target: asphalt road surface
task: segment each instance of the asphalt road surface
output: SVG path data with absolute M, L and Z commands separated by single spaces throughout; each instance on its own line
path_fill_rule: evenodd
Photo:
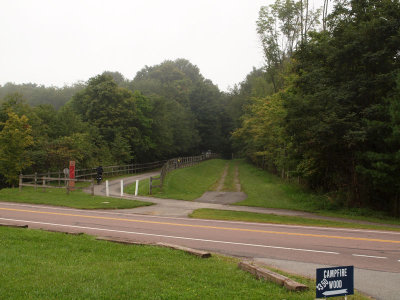
M 42 228 L 54 230 L 81 232 L 98 236 L 123 238 L 141 242 L 165 242 L 235 256 L 262 259 L 269 259 L 336 266 L 345 265 L 353 265 L 359 269 L 376 271 L 384 277 L 386 273 L 390 279 L 393 274 L 393 280 L 383 280 L 385 284 L 381 290 L 389 290 L 389 294 L 377 293 L 373 296 L 383 299 L 395 299 L 389 295 L 400 295 L 400 232 L 323 228 L 301 226 L 262 224 L 239 222 L 200 220 L 185 218 L 162 217 L 119 212 L 83 210 L 35 205 L 0 202 L 0 222 L 10 224 L 25 224 L 32 228 Z M 363 290 L 362 286 L 355 285 L 357 289 Z M 378 278 L 370 278 L 373 282 Z

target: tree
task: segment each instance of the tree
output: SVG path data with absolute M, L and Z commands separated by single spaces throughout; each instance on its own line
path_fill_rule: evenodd
M 365 120 L 365 126 L 367 131 L 380 147 L 371 148 L 360 154 L 360 162 L 357 166 L 357 172 L 364 176 L 369 184 L 368 189 L 371 198 L 374 200 L 380 199 L 380 203 L 372 203 L 377 207 L 382 207 L 387 210 L 393 209 L 395 215 L 400 218 L 400 176 L 399 172 L 400 168 L 400 70 L 397 76 L 395 88 L 385 100 L 383 105 L 373 107 L 375 116 L 379 111 L 380 119 L 375 118 L 372 120 Z
M 153 115 L 154 120 L 153 133 L 157 133 L 153 138 L 155 145 L 171 145 L 165 150 L 164 155 L 179 155 L 208 150 L 219 151 L 226 148 L 226 137 L 230 130 L 226 126 L 229 122 L 225 121 L 224 110 L 222 106 L 222 94 L 213 83 L 202 76 L 198 68 L 185 59 L 178 59 L 174 61 L 167 61 L 152 67 L 146 67 L 138 72 L 132 83 L 132 90 L 138 90 L 153 101 L 154 110 Z M 162 156 L 163 151 L 156 146 L 155 151 Z
M 308 1 L 282 0 L 276 0 L 274 4 L 261 7 L 257 23 L 257 32 L 260 38 L 264 54 L 266 66 L 266 71 L 269 76 L 274 86 L 274 92 L 278 92 L 283 85 L 282 74 L 286 61 L 289 59 L 300 44 L 306 43 L 307 39 L 307 33 L 315 28 L 319 21 L 320 10 L 313 11 L 308 9 Z M 304 4 L 306 5 L 306 15 L 304 16 Z
M 28 118 L 24 115 L 20 117 L 15 113 L 9 110 L 8 115 L 8 120 L 0 125 L 4 126 L 0 134 L 0 173 L 3 174 L 6 179 L 7 183 L 13 186 L 18 183 L 18 176 L 24 169 L 32 164 L 29 155 L 28 148 L 34 144 L 31 134 L 31 128 L 28 122 Z
M 127 89 L 119 87 L 109 75 L 102 74 L 92 78 L 88 82 L 87 87 L 79 93 L 74 96 L 70 104 L 73 110 L 81 116 L 82 120 L 97 128 L 102 139 L 111 147 L 116 140 L 122 141 L 121 138 L 129 143 L 131 155 L 125 157 L 130 157 L 133 153 L 138 158 L 144 155 L 151 147 L 152 142 L 150 138 L 152 121 L 150 115 L 152 107 L 150 101 L 138 92 L 134 93 Z M 116 153 L 113 149 L 111 152 Z
M 286 111 L 283 106 L 283 100 L 280 92 L 264 98 L 253 98 L 253 103 L 246 108 L 246 112 L 242 117 L 242 127 L 233 132 L 233 138 L 235 143 L 240 145 L 241 151 L 253 161 L 257 165 L 274 173 L 280 172 L 283 176 L 289 167 L 287 153 L 289 146 L 288 138 L 285 133 L 284 124 L 284 119 L 286 115 Z
M 128 141 L 124 138 L 120 132 L 117 132 L 115 136 L 114 140 L 111 145 L 111 152 L 115 163 L 120 164 L 126 163 L 131 161 L 132 157 L 132 152 Z
M 67 165 L 69 161 L 73 160 L 82 168 L 90 168 L 97 164 L 96 157 L 93 153 L 95 150 L 95 145 L 93 141 L 87 133 L 75 133 L 70 136 L 63 136 L 47 142 L 43 147 L 45 151 L 45 164 L 48 170 L 51 169 L 61 170 Z

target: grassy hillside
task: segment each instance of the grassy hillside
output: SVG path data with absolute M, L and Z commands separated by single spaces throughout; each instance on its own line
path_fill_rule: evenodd
M 203 193 L 211 188 L 218 180 L 221 176 L 227 161 L 219 159 L 213 159 L 201 163 L 192 167 L 174 170 L 167 175 L 162 189 L 153 189 L 153 196 L 161 198 L 167 198 L 185 200 L 193 200 L 199 198 Z M 149 190 L 149 180 L 142 180 L 139 185 L 139 195 L 148 196 Z M 124 192 L 134 194 L 135 184 L 134 184 L 126 188 Z

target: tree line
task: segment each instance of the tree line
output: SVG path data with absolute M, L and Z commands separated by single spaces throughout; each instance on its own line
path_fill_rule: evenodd
M 334 9 L 328 14 L 325 7 L 323 19 L 319 17 L 321 10 L 310 11 L 307 7 L 308 1 L 278 0 L 272 5 L 261 8 L 257 23 L 257 27 L 265 57 L 265 67 L 253 70 L 242 83 L 233 90 L 231 98 L 240 120 L 238 128 L 233 132 L 233 139 L 236 149 L 251 159 L 254 163 L 283 177 L 294 177 L 313 189 L 328 193 L 334 206 L 367 207 L 400 214 L 400 10 L 400 2 L 393 0 L 346 0 L 334 1 Z M 237 108 L 243 108 L 242 115 Z
M 95 166 L 161 160 L 177 156 L 197 154 L 209 150 L 221 153 L 230 152 L 229 136 L 232 129 L 232 121 L 226 110 L 228 98 L 218 87 L 201 75 L 198 68 L 185 59 L 178 59 L 174 61 L 165 61 L 157 66 L 145 67 L 139 71 L 133 80 L 127 80 L 119 72 L 105 72 L 90 79 L 85 83 L 80 83 L 71 87 L 58 88 L 38 86 L 33 84 L 20 85 L 21 89 L 7 93 L 2 99 L 0 109 L 0 172 L 5 183 L 11 185 L 16 184 L 18 175 L 22 171 L 28 173 L 62 169 L 67 165 L 69 160 L 75 160 L 78 168 L 90 168 Z M 54 99 L 63 99 L 63 103 L 52 104 L 51 98 L 44 97 L 52 93 L 58 94 Z M 18 85 L 7 84 L 0 89 L 0 94 L 11 87 Z M 45 95 L 38 105 L 38 95 Z M 28 90 L 27 96 L 23 93 Z

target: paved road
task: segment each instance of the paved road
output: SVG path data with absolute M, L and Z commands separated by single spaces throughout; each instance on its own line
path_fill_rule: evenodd
M 361 290 L 380 279 L 382 283 L 381 290 L 372 295 L 382 299 L 395 299 L 391 295 L 399 295 L 400 269 L 400 233 L 394 232 L 307 227 L 303 226 L 274 225 L 239 222 L 215 221 L 133 214 L 114 211 L 95 211 L 12 203 L 0 203 L 0 222 L 12 224 L 26 224 L 33 228 L 45 228 L 49 229 L 82 232 L 99 236 L 108 236 L 124 238 L 141 242 L 166 242 L 236 256 L 263 259 L 270 259 L 327 265 L 353 265 L 358 269 L 377 271 L 375 277 L 365 279 L 357 288 Z

